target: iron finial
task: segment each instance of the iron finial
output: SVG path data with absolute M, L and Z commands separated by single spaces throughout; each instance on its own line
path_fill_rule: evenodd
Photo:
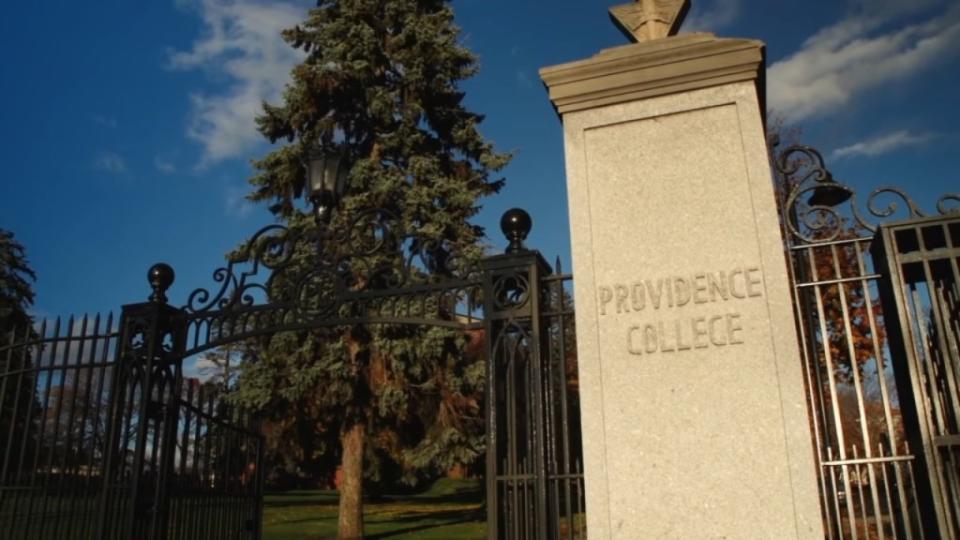
M 150 267 L 148 274 L 148 281 L 153 291 L 152 295 L 148 298 L 152 302 L 163 303 L 167 302 L 166 292 L 175 280 L 175 274 L 173 268 L 169 265 L 165 263 L 157 263 Z
M 514 253 L 526 250 L 525 249 L 523 242 L 527 237 L 532 227 L 532 220 L 529 214 L 525 210 L 518 208 L 514 208 L 505 212 L 502 217 L 500 223 L 501 229 L 508 240 L 509 244 L 506 249 L 506 253 Z

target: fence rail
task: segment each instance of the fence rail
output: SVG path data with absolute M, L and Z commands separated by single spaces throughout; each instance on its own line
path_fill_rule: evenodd
M 176 428 L 177 454 L 170 482 L 169 539 L 211 538 L 228 540 L 253 538 L 260 529 L 262 456 L 262 441 L 258 432 L 249 428 L 251 419 L 221 401 L 222 391 L 193 379 L 183 388 L 180 400 L 181 416 Z
M 103 489 L 103 444 L 107 429 L 107 396 L 114 367 L 114 355 L 118 334 L 113 316 L 53 321 L 12 331 L 0 347 L 0 466 L 0 526 L 6 538 L 42 538 L 91 537 L 96 526 L 95 518 L 99 495 Z
M 204 538 L 224 539 L 259 538 L 260 522 L 262 440 L 245 416 L 225 406 L 220 388 L 194 379 L 173 378 L 144 396 L 138 387 L 137 367 L 125 364 L 131 360 L 119 354 L 121 327 L 112 315 L 44 322 L 9 333 L 0 344 L 0 530 L 5 540 L 60 538 L 81 539 L 109 539 L 134 537 L 171 539 Z M 172 470 L 162 470 L 165 456 L 169 456 L 164 429 L 175 435 Z M 138 446 L 143 445 L 144 465 L 141 471 L 133 470 Z

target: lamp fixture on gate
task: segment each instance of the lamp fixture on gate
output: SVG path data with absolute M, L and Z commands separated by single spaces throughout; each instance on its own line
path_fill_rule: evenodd
M 836 207 L 844 203 L 851 198 L 852 194 L 850 190 L 834 180 L 831 174 L 828 171 L 825 178 L 816 186 L 807 203 L 810 206 L 817 206 Z
M 327 146 L 318 146 L 311 151 L 307 164 L 307 175 L 310 189 L 308 197 L 314 207 L 314 211 L 318 221 L 324 223 L 328 222 L 334 208 L 339 204 L 339 200 L 343 193 L 348 170 L 343 153 L 339 148 Z

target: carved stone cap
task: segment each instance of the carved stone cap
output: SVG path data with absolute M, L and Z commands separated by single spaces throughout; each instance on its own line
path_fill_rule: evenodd
M 617 27 L 632 41 L 645 41 L 664 38 L 676 34 L 690 7 L 690 0 L 637 0 L 631 3 L 610 8 L 610 16 Z
M 540 69 L 540 76 L 549 91 L 549 96 L 558 114 L 562 115 L 570 112 L 743 81 L 757 81 L 762 106 L 764 91 L 762 78 L 764 70 L 764 43 L 757 40 L 726 38 L 718 38 L 709 33 L 693 33 L 606 49 L 591 58 Z

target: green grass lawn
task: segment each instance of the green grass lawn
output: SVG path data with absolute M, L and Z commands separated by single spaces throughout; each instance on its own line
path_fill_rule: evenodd
M 365 502 L 364 510 L 366 539 L 391 539 L 480 540 L 485 537 L 485 517 L 479 481 L 440 479 L 424 493 L 400 496 L 386 496 Z M 336 528 L 338 497 L 335 491 L 312 490 L 280 492 L 265 496 L 263 535 L 264 540 L 324 540 L 336 538 Z

